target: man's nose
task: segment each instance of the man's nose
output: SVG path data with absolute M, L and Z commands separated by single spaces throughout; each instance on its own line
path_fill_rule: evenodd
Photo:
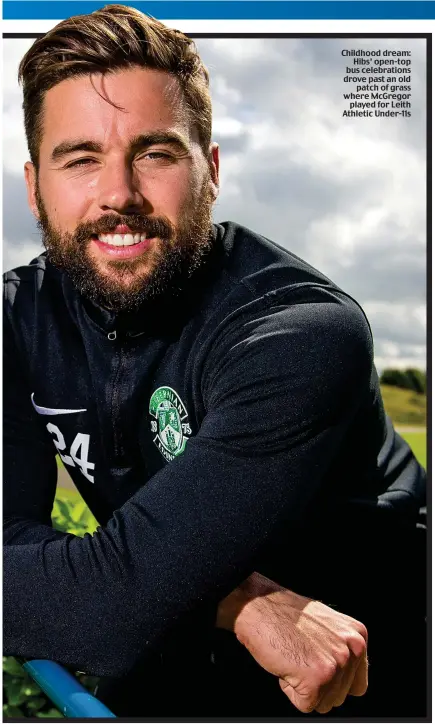
M 106 167 L 100 175 L 98 182 L 98 203 L 101 209 L 105 211 L 112 210 L 121 213 L 130 213 L 142 211 L 146 203 L 142 192 L 139 187 L 132 169 L 125 165 L 111 165 Z

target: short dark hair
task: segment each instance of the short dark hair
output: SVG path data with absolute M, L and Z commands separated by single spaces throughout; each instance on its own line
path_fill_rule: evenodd
M 162 70 L 172 74 L 178 79 L 183 92 L 188 112 L 198 132 L 202 149 L 207 155 L 211 139 L 212 114 L 208 72 L 197 52 L 194 42 L 180 31 L 169 28 L 159 21 L 127 6 L 113 4 L 86 15 L 73 16 L 63 21 L 34 42 L 20 63 L 18 77 L 23 86 L 23 103 L 25 130 L 30 156 L 33 163 L 38 166 L 40 145 L 42 137 L 43 105 L 45 94 L 48 90 L 67 78 L 95 73 L 108 73 L 135 66 Z

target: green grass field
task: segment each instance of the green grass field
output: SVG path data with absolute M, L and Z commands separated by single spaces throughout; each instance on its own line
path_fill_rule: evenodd
M 387 413 L 393 421 L 396 426 L 400 425 L 405 426 L 426 426 L 426 416 L 427 402 L 426 395 L 388 385 L 381 385 L 381 391 L 385 409 Z
M 424 468 L 428 467 L 427 466 L 427 437 L 426 430 L 422 430 L 421 432 L 401 432 L 400 434 L 408 443 L 417 459 Z

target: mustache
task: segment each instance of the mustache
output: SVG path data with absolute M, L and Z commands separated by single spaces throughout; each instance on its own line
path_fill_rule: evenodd
M 169 220 L 162 217 L 145 216 L 137 214 L 123 215 L 111 214 L 107 214 L 94 221 L 84 222 L 78 225 L 74 234 L 75 239 L 79 241 L 84 241 L 93 235 L 113 233 L 118 225 L 125 225 L 129 227 L 133 233 L 139 233 L 146 234 L 147 237 L 157 237 L 163 240 L 169 240 L 173 238 L 175 233 L 175 229 Z

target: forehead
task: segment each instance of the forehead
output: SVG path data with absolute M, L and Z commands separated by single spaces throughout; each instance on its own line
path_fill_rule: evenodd
M 183 94 L 178 81 L 173 75 L 163 71 L 135 67 L 103 75 L 97 74 L 75 77 L 63 81 L 52 88 L 45 95 L 43 109 L 43 130 L 41 146 L 41 155 L 72 134 L 74 137 L 87 138 L 103 143 L 112 141 L 128 142 L 128 139 L 148 131 L 168 129 L 178 130 L 185 135 L 193 139 L 195 132 L 190 121 Z

